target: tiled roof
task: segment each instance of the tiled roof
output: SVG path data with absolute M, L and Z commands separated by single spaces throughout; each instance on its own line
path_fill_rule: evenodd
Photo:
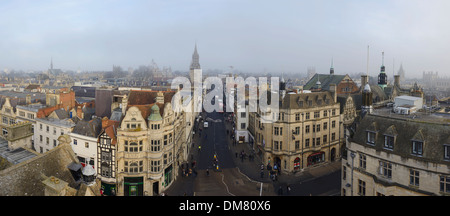
M 128 99 L 128 104 L 131 105 L 146 105 L 155 103 L 158 91 L 130 91 Z M 165 91 L 164 94 L 164 103 L 166 103 L 171 102 L 173 95 L 177 92 L 173 91 Z

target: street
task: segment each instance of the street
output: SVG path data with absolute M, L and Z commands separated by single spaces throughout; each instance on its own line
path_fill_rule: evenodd
M 235 153 L 243 151 L 249 153 L 250 151 L 247 144 L 232 144 L 231 135 L 226 133 L 227 129 L 231 131 L 231 123 L 225 121 L 223 113 L 212 112 L 214 113 L 202 113 L 204 121 L 208 121 L 208 127 L 203 129 L 203 122 L 198 122 L 198 127 L 201 128 L 201 132 L 196 132 L 193 139 L 194 145 L 192 155 L 196 164 L 195 168 L 196 174 L 189 176 L 179 176 L 173 184 L 166 192 L 168 194 L 178 196 L 186 195 L 191 196 L 273 196 L 281 195 L 298 196 L 333 196 L 340 195 L 340 161 L 304 172 L 300 175 L 290 175 L 286 174 L 280 175 L 277 181 L 270 180 L 266 174 L 261 180 L 259 173 L 260 160 L 256 159 L 250 162 L 248 158 L 242 161 L 239 157 L 235 158 Z M 214 167 L 214 155 L 216 155 L 218 167 Z M 287 194 L 287 186 L 289 185 L 291 189 Z

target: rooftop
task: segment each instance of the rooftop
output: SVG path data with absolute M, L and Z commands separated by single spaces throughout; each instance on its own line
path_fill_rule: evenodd
M 382 107 L 384 108 L 374 109 L 372 115 L 383 116 L 391 118 L 402 119 L 406 119 L 412 121 L 420 122 L 441 123 L 450 125 L 450 115 L 446 114 L 434 113 L 427 112 L 423 110 L 418 111 L 413 114 L 407 115 L 394 113 L 392 110 L 392 107 Z
M 38 112 L 39 109 L 47 107 L 45 104 L 37 103 L 32 103 L 34 104 L 22 105 L 17 105 L 16 107 L 17 109 L 21 109 L 29 111 Z
M 61 119 L 57 119 L 51 118 L 45 117 L 47 118 L 37 118 L 36 121 L 42 122 L 48 124 L 56 126 L 65 127 L 74 127 L 76 124 L 69 118 Z
M 36 156 L 36 154 L 32 152 L 22 148 L 19 148 L 12 151 L 8 149 L 8 141 L 4 140 L 5 139 L 0 138 L 0 157 L 4 158 L 13 164 L 17 164 L 30 159 Z

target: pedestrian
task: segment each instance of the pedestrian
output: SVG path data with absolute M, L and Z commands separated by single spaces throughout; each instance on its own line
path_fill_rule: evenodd
M 264 176 L 264 172 L 261 170 L 260 174 L 261 178 L 261 180 Z
M 283 191 L 281 186 L 279 186 L 278 193 L 278 195 L 281 195 L 279 196 L 283 195 Z
M 261 171 L 265 170 L 264 169 L 264 165 L 262 163 L 261 165 Z
M 206 170 L 206 175 L 209 176 L 209 169 Z
M 287 195 L 289 195 L 291 190 L 291 188 L 289 184 L 287 186 Z

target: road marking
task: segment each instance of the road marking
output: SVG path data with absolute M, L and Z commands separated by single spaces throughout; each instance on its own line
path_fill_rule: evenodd
M 262 192 L 263 184 L 261 181 L 260 194 L 260 196 L 262 196 Z
M 228 187 L 226 183 L 224 181 L 224 175 L 225 174 L 221 173 L 222 179 L 222 181 L 226 188 L 228 193 L 233 196 L 236 196 L 230 192 Z

